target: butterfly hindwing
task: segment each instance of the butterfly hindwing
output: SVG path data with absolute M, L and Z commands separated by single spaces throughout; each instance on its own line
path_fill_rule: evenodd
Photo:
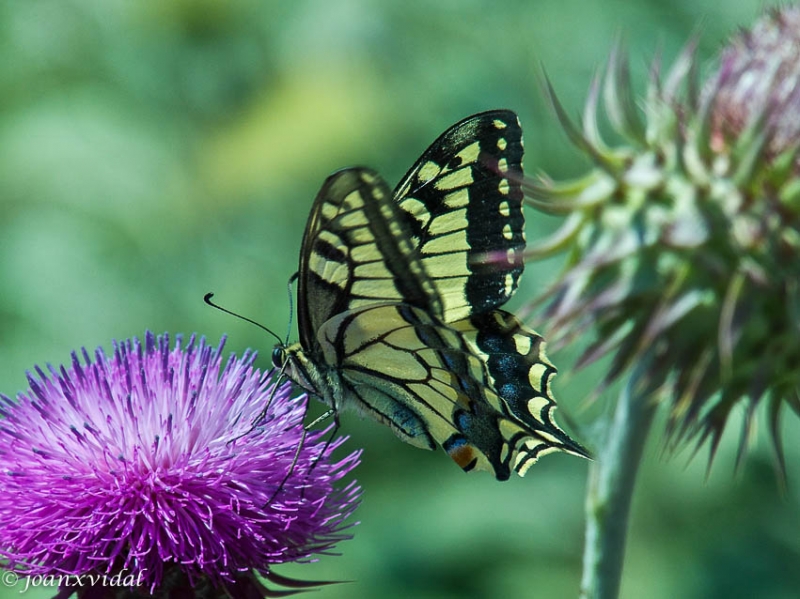
M 434 441 L 443 447 L 462 468 L 491 471 L 498 479 L 507 480 L 512 468 L 523 473 L 550 441 L 562 444 L 547 431 L 545 439 L 537 433 L 546 427 L 535 426 L 536 434 L 510 410 L 508 405 L 493 391 L 486 369 L 467 338 L 473 331 L 466 327 L 468 334 L 443 324 L 424 311 L 406 304 L 381 304 L 340 314 L 329 321 L 318 331 L 318 341 L 327 362 L 338 363 L 344 385 L 351 390 L 351 397 L 357 399 L 356 407 L 391 427 L 400 438 L 419 447 L 434 448 Z M 560 438 L 567 436 L 554 426 Z
M 453 324 L 453 328 L 460 332 L 474 353 L 481 356 L 485 366 L 487 382 L 502 400 L 511 419 L 520 423 L 524 430 L 537 432 L 535 442 L 527 439 L 518 445 L 519 456 L 515 464 L 515 470 L 523 472 L 538 459 L 540 455 L 558 450 L 585 456 L 585 450 L 575 442 L 554 422 L 553 414 L 557 406 L 549 387 L 557 371 L 546 356 L 544 339 L 534 331 L 523 325 L 514 315 L 502 310 L 494 310 L 487 313 L 476 315 Z

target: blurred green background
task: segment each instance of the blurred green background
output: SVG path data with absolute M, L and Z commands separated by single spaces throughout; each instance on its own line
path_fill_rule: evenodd
M 591 77 L 620 33 L 625 36 L 638 89 L 642 90 L 648 63 L 660 50 L 668 63 L 700 25 L 700 56 L 707 65 L 730 33 L 754 20 L 763 1 L 490 1 L 266 0 L 58 1 L 4 0 L 0 5 L 0 391 L 12 395 L 26 386 L 24 371 L 37 363 L 63 363 L 75 347 L 92 348 L 151 330 L 229 336 L 228 349 L 259 348 L 266 369 L 273 340 L 259 330 L 204 306 L 202 294 L 213 290 L 221 303 L 284 333 L 288 319 L 287 278 L 294 272 L 306 217 L 319 185 L 332 170 L 352 164 L 370 165 L 395 182 L 438 134 L 465 115 L 502 106 L 518 111 L 526 131 L 526 171 L 573 177 L 588 166 L 567 143 L 542 95 L 539 76 L 543 64 L 570 113 L 578 115 Z M 338 546 L 343 554 L 314 564 L 277 567 L 278 573 L 305 578 L 355 581 L 322 589 L 319 598 L 413 598 L 577 597 L 580 578 L 586 462 L 565 456 L 546 457 L 523 478 L 499 484 L 486 474 L 464 475 L 442 452 L 426 453 L 397 441 L 388 429 L 346 413 L 341 429 L 366 450 L 357 476 L 365 490 L 354 539 Z M 627 598 L 790 598 L 800 593 L 800 527 L 798 423 L 790 418 L 785 431 L 791 484 L 788 494 L 780 496 L 763 430 L 741 473 L 732 475 L 738 432 L 731 424 L 709 480 L 705 478 L 705 451 L 689 463 L 690 451 L 665 460 L 658 426 L 649 446 L 636 497 L 622 595 Z M 605 398 L 588 412 L 580 407 L 602 371 L 568 372 L 579 347 L 550 355 L 562 371 L 555 387 L 564 412 L 585 426 L 610 402 Z M 559 263 L 531 265 L 514 308 L 554 279 Z M 554 229 L 556 221 L 529 212 L 528 240 L 536 240 Z M 16 589 L 0 589 L 0 597 L 18 596 Z M 533 321 L 545 335 L 548 323 Z

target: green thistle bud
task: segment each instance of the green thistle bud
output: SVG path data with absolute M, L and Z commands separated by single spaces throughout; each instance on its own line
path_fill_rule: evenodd
M 668 431 L 672 446 L 685 439 L 710 440 L 712 459 L 731 411 L 738 404 L 744 405 L 746 417 L 738 459 L 743 456 L 758 403 L 767 399 L 772 435 L 780 467 L 785 470 L 780 437 L 780 415 L 784 403 L 800 415 L 800 73 L 800 8 L 786 7 L 763 16 L 751 31 L 739 33 L 722 53 L 719 68 L 704 85 L 698 85 L 693 43 L 688 46 L 663 79 L 655 63 L 644 103 L 644 122 L 637 111 L 626 62 L 617 48 L 611 56 L 604 83 L 603 106 L 613 128 L 628 142 L 624 147 L 609 147 L 598 134 L 599 79 L 591 88 L 580 131 L 567 117 L 550 89 L 557 115 L 572 141 L 594 161 L 594 169 L 578 180 L 558 183 L 546 179 L 528 183 L 528 196 L 539 209 L 569 216 L 559 232 L 531 253 L 533 259 L 569 250 L 568 266 L 558 281 L 540 301 L 548 300 L 547 317 L 558 346 L 594 328 L 598 335 L 578 361 L 580 367 L 610 355 L 612 363 L 601 389 L 637 366 L 641 385 L 670 406 Z

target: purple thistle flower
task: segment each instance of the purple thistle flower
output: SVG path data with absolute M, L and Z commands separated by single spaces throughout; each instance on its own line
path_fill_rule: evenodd
M 248 351 L 239 359 L 232 355 L 220 373 L 224 337 L 216 349 L 192 336 L 184 350 L 180 336 L 170 351 L 168 335 L 156 337 L 148 331 L 143 347 L 138 338 L 115 344 L 111 359 L 98 348 L 93 359 L 82 349 L 84 365 L 73 352 L 71 366 L 28 374 L 30 389 L 13 400 L 0 394 L 0 451 L 0 554 L 8 560 L 8 566 L 30 575 L 131 574 L 141 588 L 131 590 L 141 594 L 166 591 L 178 585 L 233 596 L 270 594 L 255 578 L 253 571 L 275 582 L 301 588 L 310 584 L 287 580 L 271 572 L 271 565 L 293 561 L 309 561 L 312 555 L 327 552 L 339 541 L 348 538 L 345 521 L 357 506 L 360 490 L 354 481 L 337 490 L 333 486 L 358 464 L 360 451 L 335 462 L 331 454 L 346 438 L 325 442 L 325 430 L 302 435 L 307 396 L 291 397 L 289 383 L 276 388 L 273 376 L 253 368 L 255 353 Z

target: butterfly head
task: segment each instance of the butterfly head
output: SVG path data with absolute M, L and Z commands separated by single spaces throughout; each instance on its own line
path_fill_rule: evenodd
M 274 367 L 279 370 L 283 369 L 287 361 L 287 349 L 283 344 L 278 344 L 274 346 L 272 353 L 272 362 Z
M 287 347 L 282 344 L 276 344 L 273 349 L 272 354 L 272 360 L 273 366 L 295 383 L 304 389 L 318 396 L 318 384 L 314 375 L 316 371 L 310 363 L 299 343 Z

